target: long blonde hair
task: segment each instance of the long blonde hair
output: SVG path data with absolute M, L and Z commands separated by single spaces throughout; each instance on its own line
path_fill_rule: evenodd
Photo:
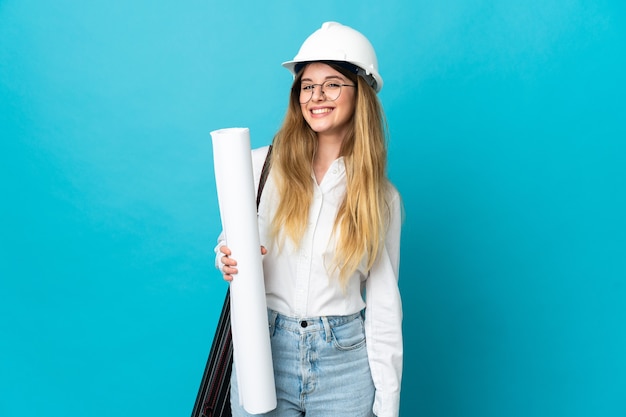
M 337 244 L 332 266 L 338 269 L 340 282 L 345 286 L 349 277 L 358 269 L 365 256 L 367 270 L 371 269 L 382 247 L 389 218 L 387 198 L 390 185 L 386 172 L 387 150 L 387 124 L 382 107 L 374 90 L 359 76 L 335 64 L 327 63 L 357 85 L 355 110 L 350 128 L 342 145 L 341 153 L 346 168 L 347 190 L 335 220 L 334 228 Z M 298 245 L 305 232 L 308 221 L 309 209 L 313 195 L 312 163 L 317 144 L 316 134 L 309 126 L 303 117 L 299 102 L 300 84 L 303 70 L 300 70 L 293 82 L 287 112 L 282 126 L 274 138 L 272 154 L 272 171 L 276 180 L 280 199 L 272 224 L 272 235 L 280 246 L 286 236 Z

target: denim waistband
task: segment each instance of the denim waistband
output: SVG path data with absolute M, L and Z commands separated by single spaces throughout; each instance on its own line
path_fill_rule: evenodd
M 281 314 L 271 309 L 268 309 L 268 319 L 270 324 L 290 331 L 302 333 L 306 332 L 327 331 L 334 327 L 347 323 L 361 317 L 361 312 L 359 312 L 344 316 L 327 316 L 300 318 L 293 317 Z

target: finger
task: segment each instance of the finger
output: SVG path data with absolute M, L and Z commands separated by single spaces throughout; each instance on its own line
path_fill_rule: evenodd
M 224 281 L 231 282 L 233 279 L 233 274 L 237 274 L 237 268 L 233 268 L 228 266 L 229 265 L 224 265 L 222 268 L 222 272 L 224 275 Z
M 220 250 L 220 252 L 227 256 L 230 256 L 232 254 L 230 248 L 226 246 L 221 246 L 219 250 Z
M 222 264 L 226 266 L 233 267 L 237 265 L 237 261 L 235 259 L 225 256 L 221 258 L 221 260 Z
M 263 255 L 267 254 L 268 251 L 267 250 L 264 246 L 261 246 L 261 254 Z
M 237 273 L 238 273 L 238 269 L 234 267 L 228 265 L 224 265 L 222 268 L 222 272 L 225 276 L 227 275 L 231 276 Z

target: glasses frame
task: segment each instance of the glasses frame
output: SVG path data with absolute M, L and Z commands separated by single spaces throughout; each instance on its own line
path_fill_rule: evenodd
M 304 84 L 300 83 L 298 100 L 300 104 L 305 104 L 309 103 L 312 99 L 315 92 L 315 88 L 318 86 L 320 87 L 320 91 L 328 101 L 334 101 L 338 100 L 341 95 L 342 91 L 342 87 L 357 87 L 353 84 L 347 84 L 336 82 L 337 81 L 328 80 L 323 83 L 311 84 L 307 84 L 309 83 Z M 328 97 L 324 89 L 324 84 L 331 84 L 338 85 L 340 88 L 339 93 L 336 98 L 332 99 L 328 98 Z M 301 97 L 304 91 L 303 88 L 306 87 L 313 87 L 310 91 L 310 96 L 307 101 L 302 101 Z

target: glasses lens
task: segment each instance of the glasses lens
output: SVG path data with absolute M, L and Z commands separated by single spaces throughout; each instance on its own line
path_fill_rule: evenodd
M 327 81 L 323 86 L 323 90 L 327 99 L 331 101 L 336 101 L 341 93 L 341 84 L 340 84 L 336 82 Z
M 300 93 L 299 100 L 301 104 L 303 104 L 307 103 L 311 100 L 315 87 L 314 85 L 308 84 L 302 84 L 300 89 Z

